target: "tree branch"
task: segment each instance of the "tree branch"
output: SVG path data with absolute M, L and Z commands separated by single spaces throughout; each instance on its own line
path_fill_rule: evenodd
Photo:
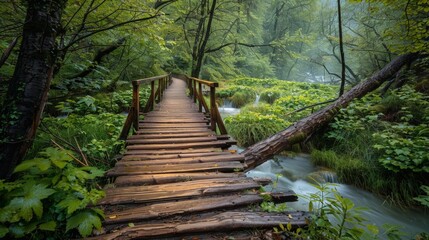
M 214 52 L 231 45 L 238 45 L 248 47 L 273 47 L 273 45 L 271 44 L 256 44 L 240 43 L 230 42 L 232 43 L 227 43 L 219 46 L 215 48 L 209 49 L 206 50 L 205 53 L 209 53 Z

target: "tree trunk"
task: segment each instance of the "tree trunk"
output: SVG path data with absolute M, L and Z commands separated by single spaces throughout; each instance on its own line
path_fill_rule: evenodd
M 339 35 L 339 45 L 340 49 L 341 65 L 341 81 L 339 93 L 339 96 L 343 95 L 345 86 L 345 69 L 346 71 L 345 57 L 343 43 L 343 35 L 342 26 L 341 7 L 341 0 L 337 0 L 338 13 L 338 17 Z
M 340 109 L 345 107 L 355 98 L 359 98 L 376 89 L 385 81 L 390 78 L 406 64 L 412 62 L 417 56 L 417 54 L 405 54 L 395 59 L 378 72 L 368 79 L 355 86 L 348 92 L 344 94 L 332 104 L 324 108 L 297 122 L 293 125 L 282 131 L 272 136 L 249 147 L 243 152 L 247 166 L 246 170 L 250 170 L 266 161 L 276 154 L 291 146 L 304 140 L 313 132 L 330 122 Z
M 212 4 L 210 9 L 209 12 L 209 16 L 208 20 L 207 25 L 200 33 L 204 35 L 203 36 L 199 36 L 199 34 L 196 35 L 195 38 L 199 38 L 201 37 L 201 45 L 198 44 L 200 41 L 195 41 L 196 46 L 194 46 L 193 58 L 193 63 L 192 67 L 191 76 L 194 77 L 199 78 L 199 76 L 201 69 L 206 50 L 206 46 L 211 34 L 211 30 L 212 22 L 214 17 L 214 13 L 216 8 L 217 0 L 212 0 Z M 200 22 L 199 25 L 200 26 L 204 25 L 205 20 L 205 17 L 199 20 L 204 22 Z M 200 7 L 204 9 L 204 4 Z
M 55 41 L 57 33 L 61 27 L 61 15 L 67 0 L 28 0 L 28 5 L 26 18 L 23 30 L 23 37 L 17 62 L 13 76 L 9 83 L 8 91 L 4 105 L 0 115 L 2 124 L 0 131 L 0 140 L 1 144 L 0 149 L 0 179 L 8 178 L 12 173 L 14 168 L 23 158 L 31 144 L 40 121 L 52 77 L 54 64 L 56 59 L 56 45 Z

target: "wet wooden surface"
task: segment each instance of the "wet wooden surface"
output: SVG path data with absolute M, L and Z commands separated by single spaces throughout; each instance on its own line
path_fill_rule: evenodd
M 254 235 L 256 230 L 272 231 L 273 227 L 290 223 L 295 227 L 306 225 L 307 213 L 296 211 L 281 213 L 270 213 L 261 211 L 258 206 L 264 199 L 263 195 L 269 195 L 279 202 L 297 200 L 296 194 L 291 191 L 280 193 L 261 193 L 258 189 L 271 181 L 266 179 L 254 179 L 247 177 L 243 170 L 245 166 L 243 162 L 244 158 L 233 150 L 227 148 L 236 143 L 226 135 L 218 135 L 210 129 L 208 114 L 198 112 L 198 106 L 185 94 L 186 85 L 184 81 L 173 79 L 172 85 L 166 90 L 163 100 L 156 106 L 154 111 L 142 115 L 137 133 L 128 137 L 126 151 L 121 160 L 106 174 L 113 179 L 113 185 L 106 189 L 106 196 L 97 204 L 105 210 L 106 218 L 103 224 L 103 231 L 91 239 L 208 239 L 219 234 L 225 237 L 239 235 Z

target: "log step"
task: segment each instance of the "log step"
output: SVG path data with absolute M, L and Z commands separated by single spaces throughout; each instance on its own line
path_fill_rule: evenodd
M 199 153 L 217 153 L 222 152 L 222 148 L 200 148 L 198 149 L 166 149 L 146 150 L 141 150 L 135 149 L 137 150 L 128 149 L 128 151 L 124 153 L 126 154 L 124 155 L 143 155 L 141 154 L 148 155 L 159 155 L 157 156 L 168 154 L 178 154 Z
M 127 146 L 128 151 L 129 150 L 149 150 L 170 149 L 184 149 L 195 148 L 214 147 L 227 148 L 235 143 L 236 142 L 222 140 L 222 141 L 200 142 L 187 143 L 169 144 L 155 144 L 135 145 Z
M 186 164 L 197 163 L 222 162 L 237 161 L 244 162 L 244 156 L 242 155 L 234 154 L 228 154 L 230 155 L 212 156 L 199 157 L 185 158 L 164 159 L 148 160 L 131 160 L 127 161 L 123 159 L 123 160 L 116 163 L 116 166 L 131 166 L 152 165 L 175 164 Z
M 222 232 L 231 231 L 242 229 L 269 229 L 276 227 L 278 227 L 280 222 L 285 226 L 289 224 L 294 228 L 302 227 L 306 225 L 310 216 L 307 212 L 297 211 L 293 211 L 281 213 L 251 212 L 242 212 L 230 211 L 199 219 L 190 220 L 185 222 L 181 221 L 169 223 L 156 223 L 138 224 L 131 227 L 125 227 L 113 233 L 98 236 L 88 239 L 101 239 L 105 240 L 120 239 L 149 238 L 157 238 L 173 236 L 177 236 L 181 234 L 187 234 L 191 237 L 182 239 L 193 239 L 192 236 L 198 233 L 202 233 L 222 231 Z
M 122 160 L 126 161 L 135 160 L 150 160 L 165 159 L 186 158 L 200 157 L 211 156 L 221 156 L 230 155 L 233 153 L 220 151 L 219 152 L 213 151 L 215 152 L 209 152 L 193 153 L 173 154 L 149 155 L 151 154 L 129 154 L 122 157 Z M 131 153 L 130 151 L 127 153 Z M 139 151 L 134 151 L 137 152 Z
M 228 162 L 211 162 L 195 164 L 171 164 L 135 166 L 125 166 L 121 165 L 117 166 L 113 169 L 107 172 L 107 177 L 111 177 L 125 175 L 155 174 L 164 173 L 172 173 L 195 172 L 215 171 L 226 172 L 243 171 L 244 165 L 237 161 L 230 161 Z
M 115 186 L 127 186 L 161 184 L 179 182 L 192 181 L 206 179 L 226 178 L 243 177 L 245 176 L 244 173 L 238 172 L 229 173 L 215 172 L 196 172 L 192 173 L 180 173 L 158 174 L 132 175 L 124 176 L 118 176 L 115 181 Z
M 140 123 L 139 126 L 140 129 L 145 129 L 164 128 L 169 128 L 173 129 L 182 128 L 207 128 L 210 126 L 205 123 Z
M 246 194 L 235 194 L 231 196 L 213 197 L 198 198 L 196 199 L 179 201 L 160 203 L 129 209 L 122 211 L 109 211 L 104 214 L 106 214 L 105 223 L 108 224 L 114 224 L 127 222 L 131 222 L 154 219 L 162 217 L 163 218 L 179 214 L 186 214 L 218 209 L 223 208 L 228 208 L 259 203 L 263 201 L 262 197 L 255 193 L 250 193 Z
M 175 183 L 163 184 L 158 185 L 140 186 L 123 187 L 108 189 L 106 191 L 106 197 L 100 200 L 97 204 L 102 205 L 127 204 L 132 203 L 148 203 L 156 201 L 161 201 L 185 199 L 222 193 L 239 192 L 250 189 L 255 189 L 260 187 L 259 183 L 250 178 L 221 178 L 217 179 L 209 179 Z
M 208 137 L 203 137 L 175 138 L 170 138 L 164 139 L 166 138 L 156 139 L 129 139 L 125 142 L 128 144 L 155 144 L 182 143 L 202 142 L 207 142 L 216 141 L 218 137 L 214 136 L 206 136 Z
M 147 134 L 133 135 L 127 138 L 130 139 L 151 139 L 170 138 L 186 138 L 199 137 L 212 136 L 216 136 L 216 135 L 217 134 L 212 131 L 203 131 L 205 132 L 185 133 L 177 133 L 173 132 L 167 133 L 151 134 Z M 219 136 L 217 136 L 220 140 Z M 220 135 L 223 136 L 225 135 Z

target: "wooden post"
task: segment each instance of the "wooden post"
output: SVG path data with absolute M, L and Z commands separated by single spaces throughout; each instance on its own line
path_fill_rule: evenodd
M 193 100 L 195 104 L 197 101 L 197 94 L 198 94 L 196 85 L 196 81 L 194 79 L 193 82 Z
M 133 128 L 137 131 L 139 127 L 139 88 L 139 83 L 135 81 L 132 82 L 133 86 L 133 92 L 132 105 L 133 103 L 132 109 L 134 113 L 133 114 Z
M 215 87 L 210 87 L 210 110 L 211 126 L 211 130 L 216 132 L 217 115 L 216 110 L 216 102 L 215 93 L 216 95 Z
M 151 104 L 150 110 L 152 111 L 154 110 L 155 102 L 156 104 L 155 93 L 155 81 L 152 81 L 151 84 L 151 93 L 149 101 L 153 101 L 149 104 Z
M 198 86 L 199 89 L 198 90 L 200 98 L 199 103 L 199 112 L 202 112 L 202 101 L 201 99 L 203 98 L 202 89 L 202 85 L 199 81 Z
M 160 78 L 159 80 L 158 78 L 158 94 L 159 92 L 157 102 L 159 103 L 161 101 L 162 97 L 161 82 Z

